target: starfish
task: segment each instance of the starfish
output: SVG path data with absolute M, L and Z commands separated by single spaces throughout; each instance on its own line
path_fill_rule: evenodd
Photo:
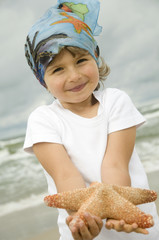
M 68 18 L 65 18 L 56 22 L 55 22 L 49 25 L 53 25 L 61 23 L 70 23 L 74 25 L 75 30 L 79 35 L 83 29 L 93 40 L 94 42 L 94 39 L 90 32 L 92 32 L 90 28 L 87 24 L 80 20 L 73 17 L 74 16 L 69 16 L 66 12 L 62 12 L 59 14 Z
M 152 216 L 143 212 L 137 207 L 135 205 L 151 202 L 157 200 L 157 194 L 155 191 L 144 189 L 128 187 L 125 187 L 100 183 L 95 182 L 90 185 L 90 187 L 77 189 L 70 191 L 59 193 L 45 197 L 44 201 L 47 206 L 52 207 L 61 208 L 69 210 L 77 211 L 76 215 L 85 220 L 82 213 L 87 212 L 100 217 L 103 219 L 108 218 L 119 220 L 123 219 L 127 224 L 137 223 L 139 227 L 143 228 L 147 228 L 152 227 L 154 223 Z

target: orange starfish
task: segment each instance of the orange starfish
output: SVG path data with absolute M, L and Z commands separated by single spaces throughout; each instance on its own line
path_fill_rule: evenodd
M 147 214 L 143 212 L 137 207 L 135 205 L 154 201 L 157 199 L 157 195 L 155 191 L 137 188 L 127 187 L 122 187 L 115 185 L 111 185 L 100 183 L 92 183 L 89 188 L 84 188 L 78 189 L 71 191 L 59 193 L 54 195 L 45 197 L 44 200 L 46 205 L 51 207 L 62 208 L 77 211 L 77 215 L 85 221 L 83 214 L 84 212 L 88 212 L 92 214 L 100 217 L 103 219 L 108 218 L 120 220 L 123 219 L 127 224 L 137 223 L 139 227 L 143 228 L 147 228 L 152 227 L 154 223 L 152 216 Z
M 87 24 L 80 20 L 73 17 L 74 16 L 69 16 L 66 12 L 62 12 L 60 13 L 62 16 L 66 16 L 68 18 L 65 18 L 56 22 L 55 22 L 49 25 L 54 25 L 60 23 L 70 23 L 74 25 L 75 30 L 79 35 L 83 29 L 93 40 L 94 42 L 94 39 L 91 33 L 89 32 L 92 32 L 90 28 Z

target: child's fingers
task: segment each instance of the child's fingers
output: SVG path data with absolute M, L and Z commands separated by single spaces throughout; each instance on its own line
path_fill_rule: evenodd
M 108 230 L 114 229 L 113 228 L 113 223 L 111 221 L 107 220 L 105 226 Z
M 88 228 L 83 221 L 84 220 L 79 219 L 75 224 L 75 221 L 72 225 L 72 221 L 69 225 L 69 227 L 71 231 L 72 235 L 75 240 L 89 240 L 93 239 L 93 238 Z
M 92 238 L 92 237 L 87 227 L 84 222 L 80 217 L 76 215 L 76 216 L 71 217 L 71 218 L 69 216 L 66 221 L 74 239 L 75 240 L 81 240 L 86 239 L 91 240 Z M 72 221 L 71 219 L 72 218 Z
M 74 239 L 75 240 L 83 240 L 83 238 L 82 238 L 80 233 L 78 229 L 77 228 L 73 228 L 71 231 L 72 235 Z
M 66 223 L 69 227 L 69 223 L 72 221 L 73 217 L 72 216 L 68 216 L 66 219 Z
M 123 231 L 124 232 L 129 233 L 134 232 L 144 234 L 148 234 L 148 231 L 146 229 L 138 228 L 138 225 L 135 223 L 131 224 L 127 224 L 122 220 L 119 221 L 119 220 L 108 219 L 105 225 L 106 228 L 110 230 L 111 229 L 113 229 L 119 232 Z
M 148 234 L 149 233 L 147 229 L 138 228 L 133 232 L 144 234 Z
M 101 219 L 95 216 L 90 215 L 92 214 L 86 213 L 85 212 L 84 217 L 88 225 L 89 230 L 90 234 L 94 237 L 98 235 L 101 230 L 101 229 L 103 225 L 103 223 Z
M 68 226 L 72 234 L 72 235 L 73 236 L 74 240 L 83 240 L 82 236 L 81 236 L 81 234 L 80 234 L 80 226 L 81 226 L 81 224 L 83 221 L 79 217 L 76 216 L 76 217 L 73 217 L 71 216 L 71 218 L 68 217 L 67 219 Z M 71 221 L 69 221 L 70 219 Z M 72 218 L 72 220 L 71 219 Z
M 90 229 L 88 229 L 88 228 L 85 224 L 84 222 L 80 223 L 79 230 L 79 231 L 82 238 L 82 240 L 88 240 L 86 239 L 90 240 L 94 238 L 91 237 L 93 237 L 90 231 Z
M 117 220 L 111 219 L 107 219 L 105 226 L 108 230 L 115 229 L 117 232 L 117 228 L 119 231 L 122 227 L 123 230 L 123 222 L 122 225 L 121 223 L 119 227 L 119 221 Z M 125 222 L 124 223 L 125 225 Z
M 121 229 L 120 231 L 123 231 L 127 233 L 135 232 L 137 230 L 138 226 L 135 222 L 134 226 L 132 223 L 132 225 L 128 224 L 124 224 Z
M 111 229 L 113 229 L 119 232 L 124 230 L 125 222 L 126 221 L 122 220 L 118 221 L 120 220 L 108 219 L 105 225 L 106 228 L 110 230 Z
M 98 226 L 99 230 L 101 230 L 103 226 L 103 222 L 101 218 L 96 216 L 93 216 L 94 220 L 95 218 L 96 223 Z
M 77 240 L 81 240 L 85 239 L 89 240 L 93 239 L 100 233 L 103 223 L 101 219 L 88 213 L 86 213 L 85 212 L 84 217 L 87 223 L 87 226 L 84 222 L 80 217 L 76 215 L 77 216 L 71 216 L 67 217 L 66 222 L 71 232 L 74 239 Z
M 123 227 L 123 231 L 127 233 L 135 232 L 138 233 L 144 234 L 148 234 L 148 231 L 146 229 L 138 228 L 138 225 L 135 223 L 131 224 L 133 225 L 125 224 Z

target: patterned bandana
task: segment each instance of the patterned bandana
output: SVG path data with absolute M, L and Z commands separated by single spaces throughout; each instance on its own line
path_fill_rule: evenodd
M 45 13 L 43 17 L 38 20 L 33 26 L 28 34 L 25 46 L 25 55 L 27 59 L 29 65 L 33 71 L 36 77 L 45 88 L 46 86 L 44 79 L 44 74 L 48 64 L 52 61 L 54 56 L 59 53 L 61 49 L 65 46 L 73 46 L 81 48 L 87 50 L 92 56 L 98 64 L 99 53 L 99 49 L 97 43 L 93 37 L 99 35 L 102 29 L 97 22 L 99 13 L 100 5 L 99 0 L 58 0 L 57 5 L 51 8 Z

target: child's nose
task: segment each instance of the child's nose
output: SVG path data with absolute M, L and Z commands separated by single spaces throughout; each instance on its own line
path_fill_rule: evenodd
M 81 77 L 81 74 L 77 68 L 73 67 L 70 69 L 70 75 L 69 80 L 70 82 L 74 82 L 78 81 Z

